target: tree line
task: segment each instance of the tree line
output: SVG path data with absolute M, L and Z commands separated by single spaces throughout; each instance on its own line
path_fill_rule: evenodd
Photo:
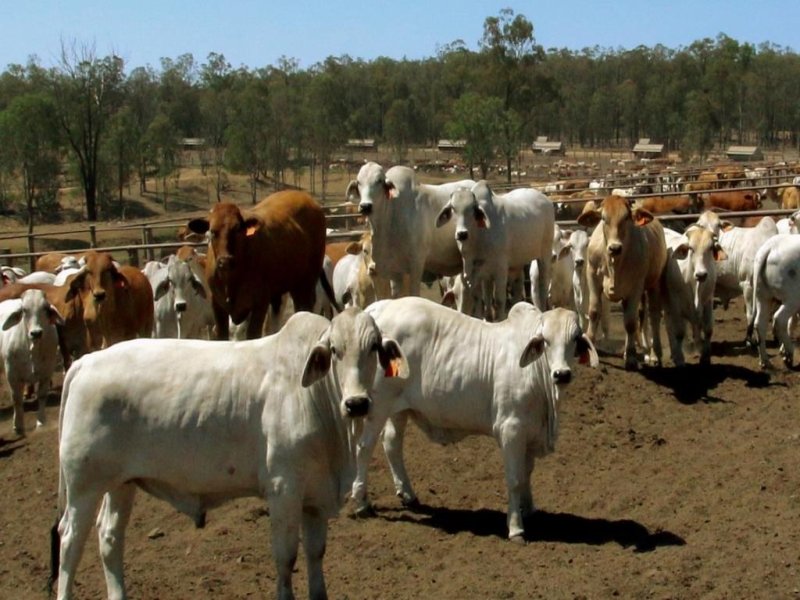
M 651 137 L 690 158 L 706 156 L 713 148 L 735 143 L 772 146 L 800 143 L 800 58 L 791 48 L 741 43 L 723 34 L 673 50 L 660 45 L 629 49 L 545 49 L 536 43 L 532 22 L 507 8 L 485 19 L 482 38 L 473 51 L 461 39 L 441 46 L 434 56 L 420 60 L 360 59 L 333 56 L 304 70 L 294 58 L 282 57 L 274 66 L 233 68 L 221 53 L 212 53 L 201 63 L 190 54 L 161 59 L 160 65 L 131 68 L 118 55 L 98 56 L 92 47 L 63 44 L 59 64 L 45 69 L 34 57 L 25 65 L 9 65 L 0 76 L 0 197 L 7 202 L 15 196 L 25 205 L 30 229 L 36 218 L 56 209 L 57 190 L 66 177 L 82 188 L 88 220 L 96 221 L 101 210 L 123 199 L 124 187 L 136 182 L 145 193 L 148 178 L 165 181 L 176 172 L 181 138 L 203 139 L 203 167 L 213 173 L 219 200 L 226 170 L 248 174 L 254 202 L 259 181 L 269 177 L 278 184 L 297 183 L 301 173 L 321 173 L 324 197 L 328 165 L 348 138 L 372 138 L 391 149 L 395 161 L 402 161 L 412 146 L 429 146 L 446 137 L 465 140 L 464 157 L 470 168 L 480 168 L 484 176 L 490 165 L 504 160 L 508 173 L 519 150 L 540 135 L 589 148 L 627 148 L 640 137 Z

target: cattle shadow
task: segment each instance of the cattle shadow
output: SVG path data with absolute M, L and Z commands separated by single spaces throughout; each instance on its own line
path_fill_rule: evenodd
M 713 363 L 709 365 L 688 364 L 682 367 L 652 367 L 643 365 L 640 371 L 645 378 L 660 386 L 668 388 L 679 402 L 686 405 L 691 405 L 699 402 L 710 403 L 724 403 L 728 401 L 723 398 L 713 395 L 712 391 L 722 382 L 732 379 L 742 381 L 747 388 L 764 388 L 770 385 L 785 385 L 771 382 L 769 373 L 737 365 Z
M 10 458 L 15 452 L 25 446 L 25 442 L 26 438 L 20 436 L 14 439 L 7 440 L 0 436 L 0 459 Z
M 635 552 L 647 552 L 663 546 L 681 546 L 687 544 L 683 538 L 671 532 L 659 530 L 652 532 L 640 523 L 629 519 L 617 520 L 584 517 L 567 513 L 554 513 L 540 510 L 525 520 L 525 541 L 530 542 L 550 542 L 570 544 L 584 544 L 597 546 L 614 543 L 624 548 L 633 547 Z M 449 534 L 468 533 L 481 537 L 496 537 L 503 540 L 507 538 L 506 514 L 496 510 L 486 509 L 472 510 L 435 507 L 420 504 L 412 509 L 397 509 L 393 516 L 382 510 L 378 517 L 391 522 L 406 522 L 430 527 Z

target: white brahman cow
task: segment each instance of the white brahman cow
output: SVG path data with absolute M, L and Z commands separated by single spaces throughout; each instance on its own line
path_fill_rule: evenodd
M 555 218 L 553 203 L 541 192 L 532 188 L 519 188 L 504 194 L 494 194 L 486 181 L 480 181 L 470 188 L 454 191 L 436 219 L 436 227 L 441 228 L 455 220 L 454 236 L 462 257 L 465 281 L 472 285 L 482 282 L 487 295 L 485 299 L 487 308 L 493 307 L 495 320 L 505 319 L 509 270 L 522 268 L 532 261 L 537 261 L 539 275 L 536 284 L 532 281 L 531 295 L 536 306 L 543 310 L 547 308 Z
M 190 261 L 183 260 L 172 254 L 163 262 L 159 263 L 161 267 L 148 276 L 154 295 L 154 327 L 153 338 L 209 339 L 209 333 L 214 324 L 211 304 L 201 268 L 193 269 Z
M 44 292 L 38 289 L 30 289 L 23 292 L 18 299 L 11 299 L 0 302 L 0 353 L 2 364 L 10 389 L 14 407 L 13 428 L 15 433 L 24 435 L 23 397 L 26 386 L 36 385 L 36 395 L 38 404 L 37 427 L 43 425 L 45 418 L 46 399 L 50 386 L 50 381 L 59 360 L 58 338 L 56 324 L 63 325 L 62 317 L 56 309 L 46 298 Z
M 781 346 L 780 351 L 785 365 L 790 368 L 793 363 L 794 346 L 790 332 L 790 321 L 800 310 L 800 236 L 789 234 L 777 234 L 764 242 L 756 253 L 753 266 L 754 310 L 748 329 L 752 332 L 754 325 L 757 333 L 760 364 L 766 370 L 770 365 L 766 350 L 766 332 L 770 314 L 775 303 L 779 305 L 772 316 L 774 332 Z
M 379 379 L 375 385 L 376 409 L 365 424 L 357 455 L 358 475 L 352 489 L 358 512 L 368 512 L 367 469 L 373 449 L 383 428 L 383 442 L 398 494 L 404 504 L 414 503 L 416 498 L 403 462 L 403 436 L 409 416 L 435 443 L 453 443 L 469 435 L 493 436 L 501 449 L 508 492 L 508 537 L 520 542 L 524 532 L 523 517 L 534 510 L 530 481 L 535 458 L 552 453 L 558 432 L 558 412 L 559 390 L 572 379 L 572 369 L 576 356 L 594 366 L 598 364 L 596 350 L 579 327 L 575 313 L 560 308 L 543 313 L 529 303 L 514 304 L 505 322 L 489 323 L 467 316 L 422 298 L 404 298 L 378 302 L 367 308 L 382 331 L 396 339 L 405 354 L 410 374 L 407 381 Z
M 354 418 L 367 416 L 373 410 L 372 389 L 378 361 L 384 371 L 407 377 L 407 366 L 397 343 L 382 334 L 371 316 L 350 308 L 332 321 L 305 311 L 292 316 L 279 334 L 243 342 L 153 339 L 125 342 L 76 360 L 66 377 L 61 398 L 59 505 L 62 517 L 51 539 L 60 545 L 58 572 L 58 600 L 69 599 L 82 549 L 101 504 L 97 523 L 100 550 L 109 598 L 124 598 L 123 563 L 124 534 L 137 487 L 165 501 L 203 526 L 206 511 L 232 498 L 254 496 L 268 500 L 273 554 L 277 569 L 277 598 L 293 598 L 291 579 L 301 533 L 306 556 L 310 598 L 327 597 L 322 567 L 329 519 L 338 513 L 355 475 Z
M 454 225 L 438 229 L 435 226 L 437 216 L 448 201 L 451 193 L 460 188 L 471 188 L 475 181 L 465 180 L 437 185 L 424 184 L 417 181 L 413 170 L 403 166 L 395 166 L 386 171 L 376 162 L 368 162 L 361 167 L 356 180 L 349 181 L 345 196 L 352 202 L 358 202 L 360 212 L 367 218 L 373 237 L 373 254 L 377 276 L 390 280 L 392 298 L 407 295 L 419 296 L 423 271 L 439 276 L 454 275 L 461 271 L 462 259 L 454 238 Z M 408 287 L 403 284 L 404 276 L 408 276 Z
M 687 315 L 692 327 L 694 343 L 700 348 L 700 364 L 706 365 L 710 363 L 711 351 L 711 340 L 714 325 L 713 308 L 714 293 L 717 276 L 717 262 L 728 259 L 715 236 L 709 229 L 693 223 L 682 235 L 669 229 L 664 230 L 667 246 L 671 250 L 680 270 L 681 276 L 679 282 L 673 279 L 668 282 L 670 296 L 676 296 L 681 303 L 680 312 Z

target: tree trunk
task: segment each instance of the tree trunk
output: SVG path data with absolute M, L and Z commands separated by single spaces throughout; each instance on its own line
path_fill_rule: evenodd
M 87 181 L 85 188 L 85 195 L 87 214 L 87 220 L 93 222 L 98 220 L 96 200 L 97 194 L 96 181 Z

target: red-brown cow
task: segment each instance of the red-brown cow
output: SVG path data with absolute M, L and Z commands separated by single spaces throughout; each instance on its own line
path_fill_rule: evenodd
M 138 337 L 151 337 L 154 321 L 154 307 L 153 292 L 149 282 L 139 269 L 129 266 L 116 266 L 110 254 L 102 252 L 89 251 L 84 258 L 85 263 L 78 272 L 70 276 L 65 284 L 68 289 L 66 301 L 78 297 L 83 308 L 83 317 L 87 331 L 87 343 L 89 350 L 93 351 L 121 341 Z
M 756 191 L 728 190 L 699 194 L 699 201 L 701 205 L 698 212 L 715 208 L 731 211 L 743 211 L 756 210 L 761 207 L 761 201 L 760 196 Z
M 308 193 L 289 190 L 274 193 L 243 214 L 235 204 L 228 202 L 217 203 L 206 218 L 194 219 L 188 223 L 189 230 L 208 235 L 208 245 L 206 275 L 211 291 L 217 339 L 229 339 L 229 317 L 237 326 L 249 317 L 247 339 L 259 338 L 269 307 L 277 315 L 283 293 L 289 293 L 297 311 L 313 309 L 316 295 L 315 288 L 319 279 L 331 299 L 333 294 L 322 267 L 325 250 L 326 224 L 323 209 Z

